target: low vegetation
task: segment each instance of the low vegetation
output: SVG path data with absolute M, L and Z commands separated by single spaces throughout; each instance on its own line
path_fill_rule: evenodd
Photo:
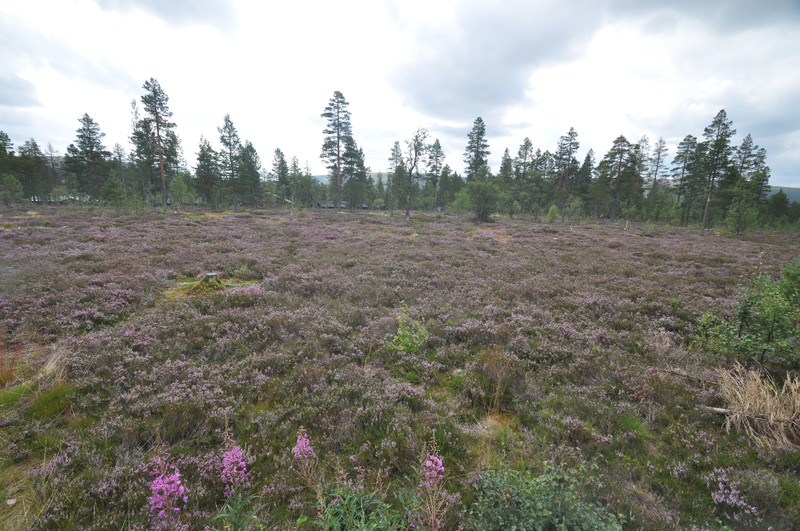
M 0 461 L 0 520 L 11 528 L 368 529 L 530 529 L 797 528 L 800 524 L 800 453 L 792 427 L 797 421 L 797 261 L 800 239 L 797 233 L 708 231 L 620 222 L 564 223 L 556 215 L 546 224 L 518 216 L 481 224 L 448 215 L 417 214 L 409 221 L 375 212 L 291 211 L 187 212 L 135 214 L 55 207 L 4 216 L 0 242 Z

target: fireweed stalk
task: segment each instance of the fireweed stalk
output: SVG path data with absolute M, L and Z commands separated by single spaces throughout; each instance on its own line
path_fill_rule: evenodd
M 229 449 L 222 455 L 222 466 L 221 479 L 226 488 L 225 495 L 227 497 L 233 496 L 237 489 L 245 488 L 249 487 L 249 477 L 243 451 L 238 445 L 233 444 L 229 444 Z
M 322 515 L 322 511 L 325 506 L 325 501 L 322 483 L 317 476 L 318 459 L 311 445 L 305 429 L 301 426 L 298 431 L 296 443 L 293 449 L 293 460 L 295 468 L 300 476 L 315 493 L 317 502 L 317 509 L 318 515 Z
M 435 445 L 430 452 L 423 452 L 423 458 L 419 473 L 419 481 L 417 487 L 418 510 L 410 516 L 410 526 L 437 531 L 444 528 L 447 513 L 456 501 L 456 496 L 449 493 L 445 488 L 445 469 L 442 457 L 437 454 Z
M 154 477 L 151 484 L 151 495 L 148 499 L 151 522 L 156 529 L 164 529 L 177 528 L 182 505 L 188 502 L 188 491 L 182 483 L 180 472 L 177 467 L 169 462 L 169 451 L 159 449 L 159 453 L 150 460 Z

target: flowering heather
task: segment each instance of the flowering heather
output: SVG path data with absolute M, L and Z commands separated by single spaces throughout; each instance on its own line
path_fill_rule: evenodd
M 760 522 L 758 510 L 746 501 L 740 489 L 741 482 L 732 477 L 731 469 L 727 468 L 716 468 L 706 477 L 706 482 L 709 487 L 713 489 L 711 496 L 714 502 L 720 508 L 727 517 L 735 521 L 740 521 L 746 518 L 752 518 Z
M 764 527 L 793 528 L 792 512 L 799 504 L 800 480 L 786 475 L 798 458 L 794 447 L 763 457 L 734 431 L 725 432 L 723 417 L 696 406 L 726 406 L 709 380 L 728 361 L 712 359 L 697 348 L 698 321 L 706 311 L 732 312 L 741 287 L 757 270 L 778 273 L 781 264 L 800 254 L 800 236 L 788 233 L 753 233 L 744 237 L 672 227 L 623 226 L 614 223 L 542 225 L 524 217 L 477 224 L 419 212 L 408 222 L 385 213 L 246 211 L 233 214 L 205 211 L 116 215 L 101 211 L 43 208 L 37 214 L 2 212 L 9 228 L 0 232 L 0 330 L 14 377 L 0 386 L 0 465 L 13 471 L 7 478 L 30 472 L 30 492 L 17 495 L 10 480 L 0 479 L 0 490 L 21 498 L 48 500 L 38 516 L 16 522 L 13 528 L 111 528 L 120 522 L 147 528 L 152 479 L 146 461 L 156 431 L 173 450 L 172 465 L 160 471 L 158 491 L 185 489 L 175 500 L 182 524 L 201 530 L 218 509 L 220 491 L 258 493 L 273 523 L 315 517 L 313 496 L 327 475 L 355 459 L 367 478 L 380 474 L 387 496 L 416 469 L 408 488 L 418 495 L 424 483 L 473 499 L 468 478 L 507 458 L 517 470 L 535 469 L 546 461 L 571 463 L 578 456 L 600 464 L 604 479 L 583 494 L 654 528 L 700 528 L 711 514 L 737 510 L 712 499 L 711 492 L 727 492 L 703 480 L 735 459 L 740 470 L 763 472 L 764 486 L 779 482 L 785 495 L 767 497 L 763 488 L 743 480 L 737 490 L 764 520 Z M 219 290 L 190 289 L 208 271 L 225 280 Z M 0 522 L 21 512 L 0 504 Z M 422 451 L 432 434 L 440 450 Z M 452 505 L 446 522 L 468 508 Z M 235 446 L 225 435 L 229 426 L 238 436 Z

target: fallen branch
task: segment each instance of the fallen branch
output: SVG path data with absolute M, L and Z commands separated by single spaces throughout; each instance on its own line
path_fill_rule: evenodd
M 739 366 L 733 370 L 722 370 L 719 374 L 719 383 L 720 393 L 730 408 L 705 408 L 710 411 L 726 415 L 726 430 L 733 426 L 745 432 L 751 439 L 764 446 L 774 447 L 779 446 L 791 446 L 800 447 L 800 378 L 788 375 L 780 390 L 770 378 L 762 378 L 758 372 L 749 371 Z
M 800 427 L 800 419 L 782 418 L 768 418 L 762 415 L 745 415 L 755 420 L 762 421 L 764 420 L 772 422 L 778 422 L 791 424 Z M 703 405 L 698 405 L 697 408 L 714 413 L 726 415 L 737 415 L 738 413 L 731 409 L 707 406 Z

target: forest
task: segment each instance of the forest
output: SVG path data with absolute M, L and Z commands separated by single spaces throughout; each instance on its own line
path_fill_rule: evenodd
M 34 138 L 26 141 L 15 150 L 8 134 L 0 130 L 0 202 L 7 206 L 33 202 L 51 203 L 77 200 L 118 206 L 185 205 L 266 207 L 271 206 L 299 207 L 328 206 L 356 209 L 403 210 L 408 218 L 411 210 L 470 212 L 485 222 L 496 212 L 504 215 L 529 214 L 540 220 L 548 217 L 640 220 L 706 228 L 721 224 L 738 233 L 757 227 L 795 227 L 800 216 L 800 203 L 790 201 L 782 190 L 771 195 L 766 150 L 759 147 L 749 133 L 735 142 L 737 132 L 724 109 L 719 111 L 703 131 L 686 135 L 671 155 L 663 138 L 652 142 L 645 136 L 633 142 L 621 134 L 600 159 L 591 148 L 580 162 L 578 133 L 572 128 L 559 138 L 554 152 L 538 149 L 525 137 L 514 155 L 506 147 L 496 172 L 487 164 L 490 151 L 483 118 L 476 118 L 466 138 L 462 172 L 446 158 L 440 143 L 424 128 L 417 129 L 410 138 L 387 146 L 387 168 L 376 172 L 365 166 L 365 157 L 354 137 L 347 99 L 337 90 L 320 116 L 325 119 L 321 156 L 329 171 L 326 184 L 313 176 L 298 160 L 275 148 L 269 168 L 265 168 L 253 143 L 241 139 L 229 114 L 217 129 L 218 139 L 201 138 L 193 162 L 186 161 L 169 106 L 169 98 L 155 78 L 145 81 L 141 101 L 131 104 L 132 124 L 129 150 L 117 143 L 108 151 L 100 125 L 87 114 L 80 117 L 75 141 L 61 154 L 49 144 L 44 150 Z

